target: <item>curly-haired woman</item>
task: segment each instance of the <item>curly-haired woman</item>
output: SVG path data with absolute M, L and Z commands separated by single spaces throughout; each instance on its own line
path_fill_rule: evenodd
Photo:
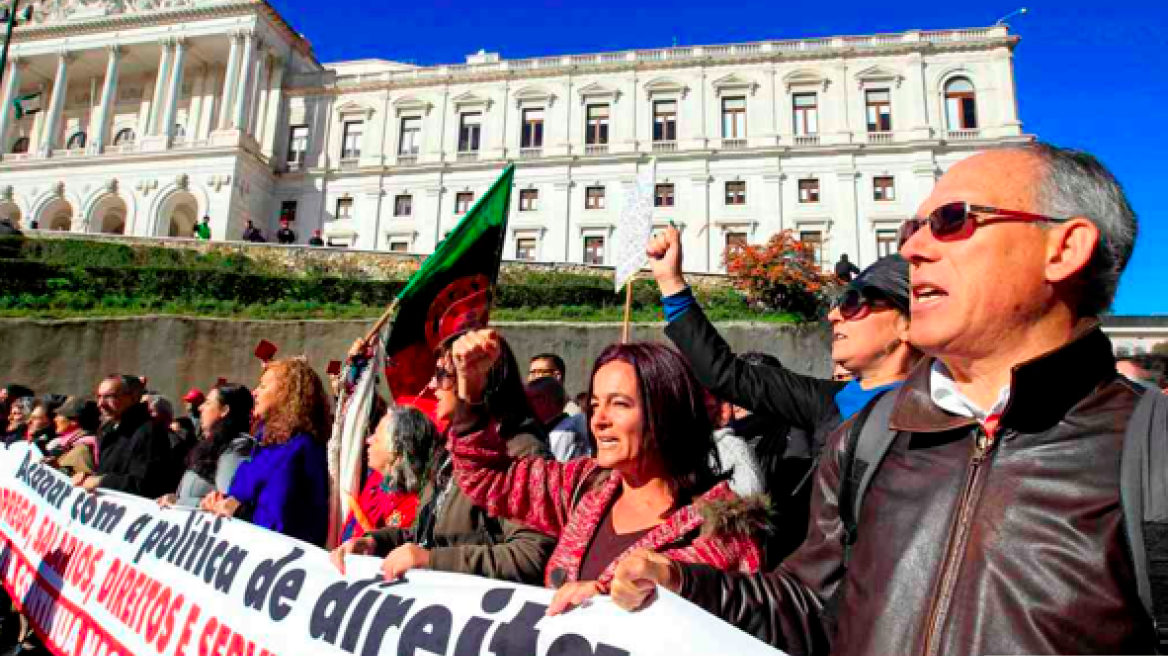
M 267 366 L 254 393 L 255 401 L 254 413 L 260 422 L 256 437 L 258 445 L 251 460 L 240 465 L 226 495 L 216 490 L 205 496 L 200 506 L 219 515 L 244 517 L 257 525 L 322 547 L 327 540 L 329 501 L 329 480 L 325 445 L 331 433 L 329 405 L 321 378 L 300 358 L 273 362 Z

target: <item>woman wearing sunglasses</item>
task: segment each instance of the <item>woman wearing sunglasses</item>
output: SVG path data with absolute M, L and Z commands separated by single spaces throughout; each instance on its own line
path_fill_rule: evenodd
M 886 257 L 866 268 L 848 286 L 827 316 L 832 328 L 832 361 L 852 375 L 850 382 L 799 375 L 780 365 L 751 364 L 736 355 L 704 314 L 682 275 L 682 251 L 679 232 L 671 227 L 655 235 L 647 250 L 654 275 L 663 296 L 667 323 L 666 334 L 690 362 L 700 382 L 718 396 L 744 408 L 790 426 L 781 478 L 774 472 L 764 472 L 767 480 L 784 479 L 790 481 L 789 488 L 768 490 L 781 524 L 767 546 L 767 563 L 776 563 L 800 545 L 805 532 L 810 496 L 809 474 L 828 435 L 881 392 L 899 386 L 921 355 L 908 341 L 910 290 L 908 263 L 898 255 Z

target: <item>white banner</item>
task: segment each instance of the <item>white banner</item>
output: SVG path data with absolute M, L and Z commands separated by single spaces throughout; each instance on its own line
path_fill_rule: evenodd
M 615 250 L 615 291 L 619 292 L 648 262 L 646 250 L 652 234 L 652 224 L 654 201 L 655 160 L 651 160 L 639 174 L 634 185 L 627 191 L 622 207 L 621 214 L 613 238 Z
M 353 558 L 344 578 L 332 567 L 324 550 L 237 520 L 221 520 L 198 511 L 160 508 L 148 500 L 116 493 L 87 494 L 72 487 L 61 473 L 39 464 L 39 452 L 22 443 L 0 451 L 0 580 L 49 648 L 61 656 L 222 656 L 423 654 L 544 656 L 578 654 L 605 656 L 664 654 L 776 654 L 766 645 L 667 592 L 644 612 L 624 613 L 604 598 L 559 617 L 544 616 L 553 591 L 469 576 L 424 571 L 412 572 L 402 581 L 386 582 L 377 575 L 378 558 Z

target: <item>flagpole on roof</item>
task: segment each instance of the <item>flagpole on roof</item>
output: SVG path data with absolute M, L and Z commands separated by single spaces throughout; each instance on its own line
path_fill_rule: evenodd
M 4 80 L 7 69 L 7 64 L 8 54 L 16 19 L 17 7 L 19 0 L 12 0 L 7 10 L 6 30 L 4 44 L 0 56 L 0 89 L 3 89 Z

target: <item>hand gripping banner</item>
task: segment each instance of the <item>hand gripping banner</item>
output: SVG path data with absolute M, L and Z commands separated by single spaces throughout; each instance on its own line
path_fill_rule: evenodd
M 189 509 L 160 509 L 153 501 L 115 493 L 88 494 L 72 487 L 62 474 L 39 463 L 40 452 L 24 443 L 0 450 L 0 581 L 50 650 L 61 656 L 372 656 L 376 654 L 415 654 L 525 656 L 696 654 L 774 654 L 779 652 L 667 592 L 642 613 L 624 613 L 605 598 L 559 617 L 544 616 L 553 591 L 474 577 L 425 571 L 411 572 L 405 579 L 388 583 L 378 576 L 378 558 L 357 558 L 348 563 L 346 576 L 339 575 L 323 550 L 237 520 L 223 520 Z

